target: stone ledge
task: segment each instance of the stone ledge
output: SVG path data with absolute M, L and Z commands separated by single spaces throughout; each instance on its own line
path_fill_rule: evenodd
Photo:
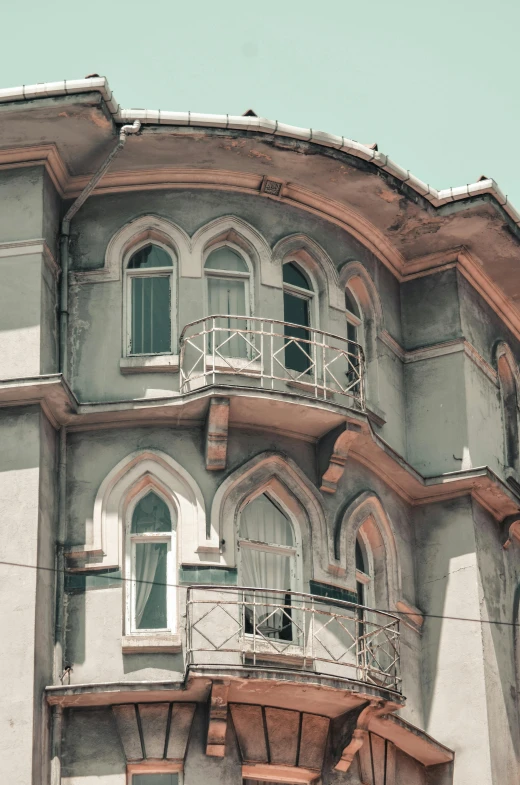
M 177 373 L 179 370 L 179 355 L 169 354 L 162 355 L 139 355 L 120 358 L 120 370 L 122 374 L 142 373 L 163 372 Z
M 123 636 L 122 641 L 122 650 L 123 654 L 162 653 L 178 653 L 182 650 L 181 637 L 179 634 L 148 634 L 146 635 L 131 635 Z

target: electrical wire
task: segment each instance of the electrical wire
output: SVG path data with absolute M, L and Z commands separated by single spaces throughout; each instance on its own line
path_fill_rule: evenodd
M 441 614 L 433 614 L 420 611 L 404 611 L 367 607 L 366 610 L 400 617 L 407 616 L 456 621 L 520 628 L 520 622 L 510 622 L 498 620 L 453 616 Z M 60 572 L 65 576 L 91 575 L 92 573 L 64 570 L 60 571 L 56 568 L 0 560 L 0 566 L 9 566 L 44 571 L 56 574 Z M 231 590 L 240 588 L 224 585 L 215 587 L 210 584 L 180 584 L 141 580 L 136 582 L 143 584 L 149 584 L 171 588 L 187 589 L 191 587 L 210 590 L 215 589 L 222 591 Z M 99 578 L 123 582 L 131 582 L 133 579 L 111 573 L 93 573 Z M 334 598 L 329 598 L 315 594 L 315 598 L 323 602 L 328 600 L 331 604 L 335 602 Z M 262 589 L 267 593 L 270 589 Z M 348 601 L 341 601 L 348 605 Z

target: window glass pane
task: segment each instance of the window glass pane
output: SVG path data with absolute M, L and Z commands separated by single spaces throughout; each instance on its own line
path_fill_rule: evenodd
M 347 322 L 347 337 L 349 342 L 357 343 L 357 327 L 349 322 Z M 348 351 L 355 353 L 355 347 L 348 346 Z
M 131 354 L 167 353 L 171 351 L 170 279 L 170 277 L 161 277 L 132 277 L 132 315 Z
M 211 252 L 205 263 L 205 269 L 222 270 L 249 273 L 248 266 L 242 257 L 232 249 L 228 247 L 223 247 Z
M 165 250 L 158 246 L 150 244 L 136 252 L 131 258 L 128 264 L 128 269 L 137 269 L 163 267 L 172 267 L 173 262 L 171 257 Z
M 301 372 L 306 372 L 311 366 L 312 349 L 309 343 L 310 335 L 306 327 L 310 325 L 309 312 L 309 301 L 286 292 L 284 292 L 284 320 L 303 326 L 299 327 L 285 326 L 285 364 L 287 368 Z M 299 341 L 287 340 L 295 338 L 303 339 Z
M 356 540 L 355 553 L 356 569 L 368 575 L 368 569 L 365 564 L 365 561 L 362 548 L 359 540 Z
M 170 532 L 172 528 L 170 517 L 170 512 L 166 503 L 154 492 L 150 492 L 138 502 L 136 506 L 132 518 L 132 524 L 131 529 L 132 533 L 159 532 Z
M 145 774 L 133 774 L 132 779 L 132 785 L 178 785 L 178 773 L 159 773 L 153 774 L 147 773 Z
M 352 313 L 356 316 L 361 319 L 359 308 L 355 299 L 351 292 L 347 288 L 345 291 L 345 299 L 346 309 Z
M 246 506 L 241 514 L 240 529 L 241 538 L 262 542 L 280 545 L 290 546 L 294 545 L 292 527 L 286 517 L 266 494 L 262 494 Z
M 312 288 L 306 276 L 298 265 L 292 262 L 290 262 L 283 265 L 283 282 L 309 290 Z
M 136 593 L 135 602 L 135 621 L 137 629 L 167 629 L 167 561 L 168 543 L 141 543 L 137 542 L 135 546 Z
M 241 316 L 246 314 L 246 300 L 245 281 L 239 279 L 208 277 L 208 302 L 209 314 L 228 314 L 232 316 Z M 246 320 L 221 318 L 215 322 L 216 331 L 210 342 L 209 351 L 213 352 L 213 341 L 215 345 L 215 352 L 225 357 L 246 357 L 249 344 L 240 334 L 236 334 L 236 330 L 247 330 Z

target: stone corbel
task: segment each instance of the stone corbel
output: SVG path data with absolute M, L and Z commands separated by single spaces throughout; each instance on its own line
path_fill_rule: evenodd
M 515 514 L 506 517 L 502 523 L 502 547 L 507 550 L 510 546 L 513 540 L 516 540 L 520 544 L 520 514 Z
M 354 423 L 346 423 L 344 430 L 335 441 L 329 461 L 328 467 L 322 477 L 322 481 L 320 489 L 323 492 L 332 494 L 336 492 L 338 483 L 343 475 L 349 451 L 353 443 L 358 437 L 362 431 L 362 427 Z
M 206 447 L 205 452 L 206 466 L 207 470 L 212 471 L 222 470 L 226 468 L 228 435 L 229 413 L 230 399 L 213 397 L 210 401 L 206 425 Z
M 214 681 L 212 685 L 209 713 L 209 719 L 206 751 L 206 755 L 216 757 L 225 757 L 225 744 L 228 716 L 228 701 L 229 681 Z
M 368 725 L 373 718 L 387 710 L 383 701 L 373 701 L 360 712 L 357 719 L 356 726 L 353 731 L 351 738 L 348 744 L 344 749 L 338 762 L 334 767 L 336 771 L 347 772 L 352 764 L 355 756 L 362 747 L 366 740 L 368 735 Z

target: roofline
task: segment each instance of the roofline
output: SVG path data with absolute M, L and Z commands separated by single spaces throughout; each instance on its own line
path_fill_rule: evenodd
M 435 207 L 461 200 L 474 198 L 489 194 L 498 202 L 515 224 L 520 226 L 520 214 L 491 178 L 463 186 L 437 190 L 419 179 L 390 159 L 387 155 L 348 138 L 312 129 L 301 128 L 260 117 L 206 114 L 189 112 L 173 112 L 158 110 L 122 109 L 115 99 L 106 78 L 101 76 L 77 80 L 70 80 L 0 89 L 0 104 L 34 99 L 94 92 L 101 94 L 115 122 L 125 123 L 139 120 L 144 124 L 218 128 L 248 131 L 286 137 L 312 143 L 327 148 L 332 148 L 372 163 L 388 173 L 426 199 Z

